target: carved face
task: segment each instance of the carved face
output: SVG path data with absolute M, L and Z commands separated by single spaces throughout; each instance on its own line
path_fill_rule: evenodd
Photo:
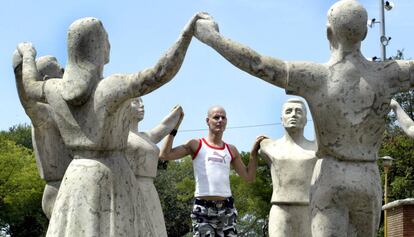
M 306 115 L 306 109 L 305 109 L 303 104 L 302 103 L 292 102 L 288 102 L 283 105 L 282 116 L 281 118 L 283 127 L 288 128 L 303 128 L 306 124 L 307 120 Z
M 145 111 L 144 109 L 144 105 L 142 99 L 139 97 L 138 97 L 131 100 L 131 112 L 132 116 L 138 120 L 138 122 L 143 120 Z
M 227 124 L 227 119 L 225 110 L 221 107 L 214 107 L 210 109 L 208 113 L 208 118 L 207 116 L 206 121 L 210 131 L 213 132 L 224 132 L 225 129 Z

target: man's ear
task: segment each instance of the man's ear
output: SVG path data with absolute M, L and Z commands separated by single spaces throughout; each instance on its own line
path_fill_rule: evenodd
M 206 119 L 206 123 L 208 124 L 209 120 L 208 116 Z

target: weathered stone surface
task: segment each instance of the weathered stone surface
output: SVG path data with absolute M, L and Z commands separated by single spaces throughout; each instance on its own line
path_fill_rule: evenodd
M 15 73 L 17 87 L 20 100 L 24 108 L 26 113 L 30 118 L 32 122 L 32 141 L 37 165 L 40 176 L 47 182 L 43 195 L 42 202 L 42 207 L 46 216 L 50 219 L 57 193 L 60 183 L 69 164 L 72 159 L 70 152 L 66 147 L 60 134 L 55 122 L 52 117 L 52 111 L 49 105 L 32 99 L 27 94 L 23 87 L 22 74 L 22 56 L 15 50 L 13 57 L 13 66 Z M 62 78 L 62 70 L 56 59 L 51 56 L 43 56 L 36 60 L 36 65 L 41 80 L 45 80 L 51 78 Z
M 314 171 L 311 192 L 312 226 L 312 235 L 316 237 L 333 236 L 375 236 L 379 225 L 381 201 L 381 191 L 378 168 L 375 162 L 378 158 L 377 154 L 385 127 L 384 117 L 390 110 L 390 100 L 394 94 L 414 87 L 413 62 L 392 60 L 381 62 L 368 61 L 361 53 L 360 46 L 367 33 L 367 11 L 357 0 L 341 0 L 334 4 L 328 11 L 327 35 L 330 43 L 331 57 L 327 63 L 323 64 L 312 62 L 286 62 L 282 60 L 261 55 L 249 48 L 224 37 L 218 32 L 217 24 L 210 18 L 197 21 L 195 35 L 200 40 L 216 50 L 235 66 L 267 82 L 286 89 L 287 93 L 298 95 L 306 99 L 313 117 L 318 144 L 317 155 L 319 159 Z
M 261 142 L 259 153 L 268 163 L 271 171 L 273 188 L 273 192 L 271 201 L 272 205 L 269 216 L 269 237 L 281 237 L 285 236 L 300 237 L 311 236 L 311 224 L 310 219 L 309 196 L 311 179 L 315 163 L 317 159 L 315 154 L 316 146 L 316 142 L 307 140 L 303 135 L 304 127 L 307 121 L 306 111 L 306 107 L 303 101 L 299 99 L 289 99 L 283 106 L 281 117 L 283 126 L 285 130 L 285 135 L 281 138 L 277 140 L 266 139 Z
M 128 145 L 126 155 L 128 161 L 135 175 L 137 190 L 137 198 L 136 202 L 139 210 L 139 236 L 167 237 L 167 233 L 164 218 L 158 194 L 154 184 L 154 180 L 157 174 L 157 170 L 159 155 L 159 149 L 156 144 L 173 130 L 180 118 L 182 111 L 181 107 L 177 106 L 163 119 L 159 125 L 149 131 L 141 132 L 138 131 L 138 124 L 144 117 L 144 106 L 141 98 L 136 98 L 131 101 L 130 108 L 130 130 L 128 138 Z
M 141 206 L 136 203 L 139 189 L 135 180 L 135 175 L 125 157 L 129 128 L 128 107 L 129 99 L 151 92 L 169 81 L 179 70 L 192 37 L 194 22 L 201 16 L 196 14 L 185 27 L 177 42 L 163 55 L 154 67 L 132 74 L 118 74 L 102 79 L 104 65 L 109 62 L 109 43 L 107 34 L 101 22 L 95 18 L 83 18 L 76 21 L 70 26 L 68 33 L 68 59 L 62 79 L 40 80 L 35 63 L 36 51 L 30 43 L 22 43 L 17 47 L 22 59 L 22 89 L 27 97 L 31 100 L 48 104 L 53 119 L 66 147 L 73 155 L 73 159 L 67 169 L 60 186 L 50 221 L 47 236 L 100 236 L 139 236 L 140 219 L 139 215 Z

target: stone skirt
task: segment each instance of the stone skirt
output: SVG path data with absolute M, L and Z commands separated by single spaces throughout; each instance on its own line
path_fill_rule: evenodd
M 76 157 L 70 164 L 63 178 L 58 194 L 52 214 L 46 237 L 71 237 L 75 236 L 80 237 L 126 237 L 137 236 L 138 222 L 138 207 L 136 204 L 137 197 L 135 177 L 122 152 L 118 152 L 103 158 L 89 158 Z

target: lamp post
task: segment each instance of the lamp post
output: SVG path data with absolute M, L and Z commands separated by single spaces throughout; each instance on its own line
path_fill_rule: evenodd
M 382 61 L 383 61 L 387 60 L 386 55 L 386 47 L 391 39 L 391 37 L 387 37 L 385 31 L 385 10 L 389 11 L 390 10 L 395 6 L 392 2 L 381 0 L 379 0 L 380 4 L 380 19 L 378 22 L 375 18 L 371 19 L 368 23 L 368 26 L 373 27 L 375 23 L 379 23 L 380 25 L 380 35 L 381 53 L 381 57 Z M 377 60 L 372 60 L 375 61 Z
M 388 202 L 388 176 L 389 170 L 392 164 L 393 158 L 389 156 L 384 156 L 382 157 L 381 157 L 384 170 L 384 204 L 385 206 Z M 384 210 L 384 237 L 387 237 L 388 235 L 387 216 L 387 210 Z

